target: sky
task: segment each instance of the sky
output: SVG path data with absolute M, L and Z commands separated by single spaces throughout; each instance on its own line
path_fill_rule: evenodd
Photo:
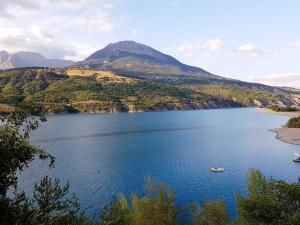
M 205 69 L 212 73 L 230 78 L 281 86 L 300 87 L 300 0 L 294 0 L 132 0 L 0 0 L 0 50 L 5 50 L 9 52 L 26 51 L 38 52 L 49 58 L 71 59 L 77 61 L 82 60 L 94 52 L 111 43 L 123 40 L 131 40 L 148 45 L 158 50 L 175 57 L 184 63 Z

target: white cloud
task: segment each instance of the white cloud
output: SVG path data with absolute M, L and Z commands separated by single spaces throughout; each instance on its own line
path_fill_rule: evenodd
M 32 17 L 32 11 L 35 10 L 35 12 L 41 14 L 38 21 L 34 21 L 34 23 L 39 23 L 44 20 L 48 20 L 51 21 L 56 19 L 54 18 L 60 17 L 59 26 L 65 25 L 66 26 L 78 27 L 78 28 L 91 30 L 93 29 L 97 29 L 103 32 L 110 32 L 115 30 L 118 26 L 118 25 L 111 21 L 110 16 L 112 10 L 114 10 L 114 4 L 115 0 L 43 0 L 44 1 L 36 0 L 0 0 L 0 18 L 14 18 L 15 20 L 23 16 L 28 16 L 21 19 L 26 19 L 30 20 Z M 48 27 L 52 29 L 54 27 Z M 54 15 L 57 13 L 58 15 Z
M 82 28 L 82 29 L 93 30 L 97 29 L 103 32 L 110 32 L 116 29 L 117 29 L 118 26 L 115 24 L 109 21 L 106 17 L 102 16 L 95 16 L 95 18 L 93 15 L 86 17 L 79 17 L 73 20 L 71 24 L 70 22 L 70 26 L 76 26 Z
M 178 6 L 181 2 L 177 0 L 176 0 L 171 3 L 175 6 Z
M 29 10 L 39 8 L 39 6 L 38 1 L 19 0 L 0 0 L 0 17 L 8 19 L 16 18 L 15 17 L 13 8 L 21 8 L 27 10 Z
M 224 41 L 219 38 L 208 38 L 210 39 L 194 41 L 186 42 L 181 44 L 175 48 L 171 48 L 166 51 L 173 55 L 181 61 L 190 65 L 197 66 L 210 70 L 211 69 L 216 69 L 217 67 L 216 65 L 212 66 L 212 61 L 214 61 L 214 65 L 220 55 L 222 55 L 223 51 L 219 51 L 224 47 Z
M 253 82 L 263 83 L 263 84 L 275 86 L 282 86 L 291 87 L 300 88 L 300 72 L 298 73 L 291 73 L 273 74 L 265 76 L 260 76 L 250 77 L 250 81 Z
M 300 48 L 300 40 L 299 40 L 295 42 L 294 41 L 293 45 L 298 48 Z
M 10 52 L 25 51 L 34 51 L 40 53 L 49 58 L 66 58 L 76 60 L 81 60 L 86 57 L 102 45 L 101 44 L 105 38 L 104 33 L 107 35 L 105 39 L 113 37 L 114 33 L 120 26 L 114 22 L 114 13 L 115 7 L 119 5 L 118 0 L 29 0 L 0 0 L 0 50 L 6 50 Z
M 222 40 L 218 38 L 213 38 L 204 41 L 188 42 L 185 43 L 178 46 L 175 50 L 176 52 L 193 51 L 206 51 L 213 52 L 218 50 L 222 48 L 224 44 L 223 40 Z
M 38 38 L 42 39 L 48 42 L 55 40 L 53 39 L 53 35 L 46 31 L 41 29 L 39 26 L 32 26 L 30 29 L 33 35 L 37 37 Z
M 131 32 L 132 36 L 135 36 L 137 34 L 137 30 L 134 28 L 130 30 L 132 31 Z
M 206 47 L 210 50 L 208 51 L 215 51 L 222 48 L 224 43 L 223 40 L 222 40 L 218 38 L 213 38 L 215 39 L 208 39 L 204 45 Z
M 239 53 L 245 54 L 252 57 L 269 57 L 276 58 L 278 57 L 278 53 L 277 52 L 267 51 L 253 45 L 254 44 L 248 43 L 237 47 L 236 50 Z
M 22 29 L 18 28 L 0 28 L 0 49 L 4 49 L 10 52 L 25 51 L 32 51 L 40 53 L 45 56 L 51 58 L 64 58 L 70 56 L 75 56 L 76 54 L 72 47 L 63 43 L 56 41 L 52 36 L 52 35 L 44 31 L 38 27 L 32 27 L 31 31 L 26 31 Z

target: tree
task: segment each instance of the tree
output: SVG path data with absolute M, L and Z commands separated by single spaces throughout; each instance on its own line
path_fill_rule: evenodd
M 295 183 L 289 184 L 283 181 L 264 177 L 260 171 L 256 170 L 251 170 L 248 180 L 248 197 L 243 197 L 237 194 L 237 201 L 238 205 L 237 210 L 239 215 L 239 219 L 242 224 L 249 225 L 292 225 L 299 224 L 300 220 L 300 185 Z
M 22 87 L 23 91 L 23 94 L 25 97 L 30 96 L 42 90 L 41 85 L 41 83 L 37 81 L 33 81 L 35 82 L 27 83 Z
M 10 103 L 15 104 L 21 101 L 22 99 L 22 97 L 20 91 L 11 83 L 7 83 L 2 90 L 2 95 L 5 100 Z
M 165 185 L 161 183 L 156 182 L 148 175 L 145 180 L 145 197 L 139 197 L 135 194 L 132 195 L 131 201 L 131 205 L 128 204 L 126 198 L 123 194 L 114 200 L 110 207 L 105 208 L 102 212 L 101 217 L 101 224 L 104 225 L 112 224 L 115 225 L 173 225 L 178 224 L 177 217 L 181 211 L 181 209 L 175 205 L 175 193 L 171 190 Z
M 101 213 L 100 218 L 101 222 L 100 225 L 132 225 L 133 223 L 133 215 L 131 210 L 128 206 L 128 204 L 127 199 L 125 195 L 122 194 L 117 197 L 115 197 L 111 204 L 103 209 Z
M 81 225 L 87 225 L 92 223 L 82 215 L 77 215 L 79 208 L 78 200 L 75 195 L 68 199 L 69 185 L 61 186 L 58 179 L 53 180 L 48 177 L 43 178 L 40 183 L 35 185 L 35 189 L 32 199 L 27 198 L 24 192 L 17 192 L 17 178 L 16 174 L 18 170 L 21 171 L 38 155 L 40 159 L 49 160 L 49 166 L 52 167 L 54 162 L 54 157 L 33 145 L 29 141 L 30 132 L 38 128 L 39 123 L 35 118 L 29 119 L 24 111 L 17 110 L 9 116 L 0 118 L 4 124 L 0 126 L 0 215 L 0 225 L 62 225 L 66 224 Z M 14 186 L 15 190 L 13 194 L 7 195 L 7 191 L 10 186 Z M 39 120 L 46 121 L 42 115 Z
M 291 118 L 289 120 L 287 124 L 287 127 L 292 128 L 300 128 L 300 115 L 299 117 Z
M 39 125 L 38 120 L 34 119 L 27 119 L 27 116 L 25 112 L 20 110 L 16 110 L 15 112 L 6 117 L 2 117 L 1 119 L 4 124 L 0 126 L 0 195 L 4 197 L 9 186 L 13 185 L 17 185 L 17 178 L 16 174 L 17 170 L 22 171 L 24 167 L 28 166 L 28 163 L 34 159 L 37 154 L 40 159 L 49 159 L 50 164 L 49 165 L 53 167 L 54 157 L 48 154 L 41 149 L 29 143 L 29 138 L 30 132 L 37 129 Z M 45 117 L 41 116 L 40 119 L 41 121 L 45 121 Z
M 228 215 L 225 203 L 223 200 L 219 200 L 215 201 L 208 201 L 201 207 L 197 204 L 192 205 L 191 209 L 191 213 L 194 225 L 226 225 L 230 223 L 230 219 Z
M 146 176 L 144 189 L 147 196 L 140 198 L 136 195 L 132 195 L 132 207 L 136 221 L 136 224 L 159 225 L 173 225 L 177 224 L 177 217 L 182 210 L 175 204 L 176 196 L 174 191 L 173 191 L 167 186 L 165 184 L 154 181 L 151 176 Z

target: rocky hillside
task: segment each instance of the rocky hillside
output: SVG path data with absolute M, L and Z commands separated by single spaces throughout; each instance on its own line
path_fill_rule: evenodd
M 282 106 L 299 106 L 299 97 L 297 100 L 297 95 L 285 93 L 278 93 L 252 89 L 211 84 L 205 85 L 187 85 L 167 84 L 125 76 L 111 72 L 98 70 L 65 69 L 26 68 L 28 69 L 15 69 L 0 72 L 0 104 L 4 104 L 12 106 L 30 108 L 30 110 L 44 110 L 50 113 L 67 112 L 79 112 L 94 113 L 99 112 L 103 113 L 112 112 L 156 111 L 171 110 L 197 109 L 240 107 L 263 107 L 275 105 Z
M 53 59 L 48 59 L 45 57 L 37 53 L 31 52 L 25 52 L 9 53 L 5 51 L 0 51 L 0 70 L 12 69 L 12 68 L 33 67 L 40 67 L 59 68 L 69 66 L 75 62 L 69 60 Z

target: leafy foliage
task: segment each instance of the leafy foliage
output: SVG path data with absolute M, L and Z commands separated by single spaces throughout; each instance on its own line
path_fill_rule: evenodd
M 202 207 L 196 204 L 192 205 L 191 209 L 193 218 L 193 224 L 196 225 L 226 225 L 230 223 L 230 218 L 229 218 L 225 204 L 223 200 L 218 200 L 214 202 L 210 201 L 206 202 Z
M 29 162 L 34 159 L 35 155 L 39 155 L 39 158 L 44 159 L 50 159 L 50 165 L 52 165 L 54 160 L 53 157 L 37 147 L 30 144 L 29 141 L 29 135 L 31 131 L 38 128 L 38 121 L 35 119 L 27 120 L 25 112 L 18 110 L 6 117 L 1 118 L 4 125 L 0 125 L 0 195 L 4 196 L 9 186 L 17 184 L 17 178 L 16 174 L 17 170 L 22 170 L 24 166 L 27 166 Z M 44 117 L 40 117 L 41 122 L 45 120 Z
M 226 86 L 218 85 L 206 85 L 202 86 L 199 86 L 196 90 L 202 93 L 204 93 L 216 97 L 224 99 L 231 99 L 234 101 L 239 103 L 243 106 L 254 106 L 256 101 L 263 105 L 261 106 L 270 105 L 277 105 L 279 101 L 280 102 L 285 102 L 286 97 L 284 95 L 262 90 L 258 90 L 245 88 Z
M 102 212 L 101 219 L 101 224 L 120 224 L 137 225 L 141 224 L 154 225 L 173 225 L 177 224 L 177 217 L 181 211 L 179 207 L 175 203 L 175 193 L 166 186 L 164 184 L 155 182 L 151 177 L 147 176 L 145 182 L 145 197 L 139 197 L 135 194 L 132 195 L 131 200 L 131 205 L 129 205 L 126 197 L 122 194 L 112 202 L 111 206 L 107 208 Z
M 17 188 L 18 180 L 16 175 L 17 171 L 21 171 L 38 155 L 40 159 L 49 160 L 49 166 L 52 167 L 54 162 L 54 157 L 34 145 L 30 144 L 29 140 L 30 132 L 37 129 L 39 125 L 38 119 L 32 118 L 29 119 L 24 111 L 17 110 L 10 115 L 1 118 L 2 122 L 0 126 L 0 215 L 0 224 L 6 225 L 37 225 L 80 224 L 89 224 L 91 223 L 82 216 L 75 215 L 79 209 L 77 197 L 73 195 L 72 198 L 68 198 L 69 188 L 68 184 L 62 187 L 57 179 L 53 180 L 48 177 L 43 178 L 39 184 L 35 185 L 35 189 L 33 194 L 33 198 L 28 199 L 24 193 L 17 193 Z M 7 191 L 11 186 L 15 188 L 15 193 L 7 195 Z M 45 117 L 40 116 L 39 121 L 45 121 Z
M 287 127 L 292 128 L 300 128 L 300 116 L 298 117 L 297 117 L 289 119 L 288 124 L 287 122 Z
M 237 210 L 239 214 L 240 223 L 247 225 L 292 225 L 299 224 L 300 220 L 300 184 L 289 184 L 283 181 L 270 178 L 268 179 L 264 177 L 260 171 L 256 170 L 252 170 L 248 179 L 248 197 L 243 197 L 237 194 L 237 199 L 238 205 Z
M 275 106 L 271 106 L 270 109 L 276 112 L 295 112 L 299 110 L 295 107 L 285 107 Z
M 33 196 L 34 198 L 28 199 L 24 193 L 15 193 L 15 198 L 13 199 L 6 197 L 0 197 L 0 208 L 2 213 L 0 216 L 0 224 L 7 225 L 14 225 L 18 224 L 23 225 L 62 225 L 66 224 L 83 225 L 88 225 L 93 224 L 81 214 L 76 214 L 79 210 L 78 200 L 74 194 L 71 198 L 67 198 L 67 194 L 69 193 L 69 185 L 61 186 L 59 180 L 55 179 L 54 181 L 48 177 L 44 177 L 40 183 L 35 185 Z

